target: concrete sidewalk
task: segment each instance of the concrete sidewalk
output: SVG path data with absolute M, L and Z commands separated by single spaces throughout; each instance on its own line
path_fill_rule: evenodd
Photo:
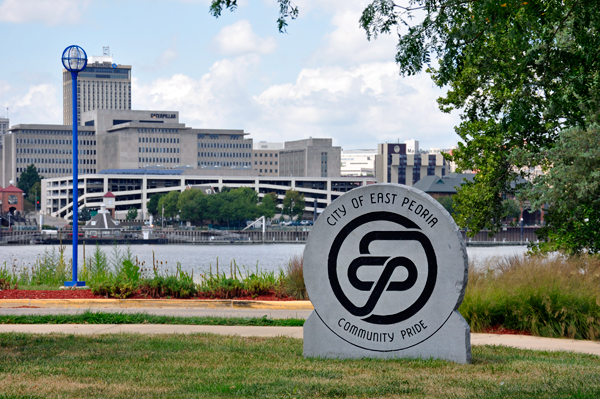
M 50 333 L 58 333 L 84 335 L 109 334 L 116 333 L 145 334 L 183 334 L 206 333 L 230 335 L 268 337 L 281 336 L 303 339 L 303 327 L 259 327 L 237 326 L 204 326 L 140 324 L 118 325 L 63 324 L 59 325 L 0 325 L 0 333 L 14 332 L 43 334 Z M 590 354 L 600 356 L 600 342 L 579 340 L 546 338 L 517 335 L 479 334 L 471 333 L 471 345 L 499 345 L 525 349 L 552 351 L 567 351 Z

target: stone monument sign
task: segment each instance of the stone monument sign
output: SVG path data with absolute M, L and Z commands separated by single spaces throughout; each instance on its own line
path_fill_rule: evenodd
M 470 362 L 470 328 L 457 309 L 462 301 L 467 282 L 468 263 L 465 245 L 458 228 L 449 214 L 437 201 L 420 190 L 396 184 L 375 184 L 355 189 L 335 200 L 319 217 L 309 236 L 304 253 L 304 277 L 309 297 L 315 308 L 304 325 L 304 356 L 309 357 L 355 358 L 360 357 L 414 357 L 446 359 L 462 363 Z

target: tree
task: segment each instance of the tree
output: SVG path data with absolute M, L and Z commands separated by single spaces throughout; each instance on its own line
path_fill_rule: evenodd
M 127 213 L 126 218 L 127 221 L 132 221 L 136 219 L 137 219 L 138 213 L 138 212 L 137 208 L 133 207 L 130 207 Z
M 471 235 L 486 227 L 494 232 L 500 227 L 503 215 L 502 194 L 512 196 L 523 189 L 522 179 L 538 157 L 553 147 L 561 130 L 574 127 L 585 129 L 598 119 L 600 111 L 600 51 L 600 8 L 595 0 L 535 0 L 511 2 L 491 0 L 474 1 L 458 0 L 407 0 L 397 4 L 390 0 L 374 0 L 363 12 L 359 22 L 370 40 L 383 33 L 397 33 L 399 38 L 396 58 L 401 74 L 412 75 L 427 70 L 437 86 L 449 88 L 447 94 L 437 100 L 442 112 L 460 111 L 462 122 L 455 129 L 462 141 L 448 158 L 456 162 L 459 170 L 478 170 L 474 180 L 461 186 L 454 198 L 455 217 L 460 226 L 469 227 Z M 210 8 L 213 15 L 218 16 L 223 8 L 236 9 L 236 0 L 214 0 Z M 289 1 L 279 0 L 281 10 L 279 20 L 289 17 Z M 412 23 L 416 13 L 423 13 L 420 22 Z M 529 153 L 527 157 L 515 157 L 520 150 Z
M 271 193 L 265 194 L 260 205 L 259 209 L 261 210 L 258 212 L 265 216 L 265 218 L 273 218 L 277 211 L 277 194 L 272 192 Z
M 521 208 L 517 202 L 518 201 L 516 201 L 512 199 L 507 199 L 502 202 L 503 209 L 503 217 L 508 220 L 509 219 L 518 219 L 521 214 Z
M 282 213 L 289 216 L 291 220 L 296 217 L 300 218 L 304 213 L 305 205 L 305 201 L 304 194 L 300 194 L 298 191 L 292 190 L 287 190 L 284 197 L 283 202 L 283 208 Z
M 438 198 L 437 197 L 438 202 L 452 215 L 454 214 L 453 204 L 453 200 L 452 196 L 442 196 Z
M 538 155 L 538 162 L 543 163 L 545 174 L 537 177 L 527 187 L 521 195 L 531 200 L 531 209 L 546 208 L 545 227 L 537 231 L 541 241 L 537 249 L 543 252 L 560 251 L 569 255 L 584 253 L 600 253 L 600 147 L 600 126 L 594 125 L 587 129 L 571 129 L 561 132 L 555 146 Z
M 89 208 L 88 208 L 84 206 L 80 211 L 79 210 L 78 217 L 79 221 L 81 221 L 85 222 L 90 220 L 92 216 L 91 215 Z
M 166 194 L 154 194 L 147 203 L 147 209 L 150 214 L 156 217 L 159 212 L 159 202 L 161 197 L 165 195 Z
M 178 205 L 178 201 L 180 193 L 179 191 L 172 191 L 167 194 L 161 197 L 158 202 L 158 209 L 159 215 L 163 216 L 163 208 L 164 210 L 164 217 L 174 217 L 178 214 L 179 210 Z
M 207 195 L 200 190 L 194 189 L 187 189 L 179 195 L 178 203 L 178 207 L 181 211 L 180 216 L 182 220 L 202 223 L 206 217 L 207 203 Z
M 25 171 L 21 173 L 17 186 L 18 188 L 22 190 L 26 193 L 30 193 L 31 189 L 36 183 L 40 183 L 44 176 L 40 176 L 34 164 L 29 164 Z

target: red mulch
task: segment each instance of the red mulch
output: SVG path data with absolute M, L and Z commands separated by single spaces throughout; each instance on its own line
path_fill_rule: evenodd
M 0 299 L 105 299 L 105 296 L 96 295 L 92 294 L 91 290 L 78 289 L 52 290 L 29 290 L 7 289 L 5 290 L 0 290 Z M 293 301 L 293 298 L 279 298 L 273 295 L 262 295 L 254 298 L 250 296 L 239 297 L 233 299 L 240 300 L 274 301 Z M 220 299 L 202 295 L 198 297 L 190 298 L 187 300 L 204 299 Z M 128 299 L 150 299 L 138 293 Z M 167 299 L 165 298 L 157 298 L 160 299 Z
M 486 329 L 482 331 L 479 332 L 481 333 L 496 334 L 517 335 L 532 335 L 530 332 L 517 330 L 509 329 L 506 328 L 502 326 L 494 326 Z

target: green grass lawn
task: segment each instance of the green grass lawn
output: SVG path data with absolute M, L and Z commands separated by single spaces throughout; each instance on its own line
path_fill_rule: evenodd
M 0 315 L 0 324 L 154 324 L 189 325 L 214 325 L 237 326 L 303 326 L 305 320 L 292 318 L 282 319 L 272 319 L 265 316 L 258 318 L 198 316 L 196 317 L 185 317 L 154 315 L 143 313 L 120 313 L 92 312 L 88 310 L 80 314 L 66 315 Z
M 326 360 L 302 358 L 302 340 L 287 338 L 247 338 L 206 334 L 190 335 L 104 335 L 96 336 L 10 334 L 0 334 L 0 398 L 105 398 L 109 397 L 132 398 L 213 398 L 230 397 L 253 398 L 292 398 L 339 397 L 354 398 L 435 397 L 538 398 L 600 398 L 600 357 L 590 355 L 554 352 L 538 352 L 500 347 L 473 346 L 473 365 L 461 365 L 439 360 Z

